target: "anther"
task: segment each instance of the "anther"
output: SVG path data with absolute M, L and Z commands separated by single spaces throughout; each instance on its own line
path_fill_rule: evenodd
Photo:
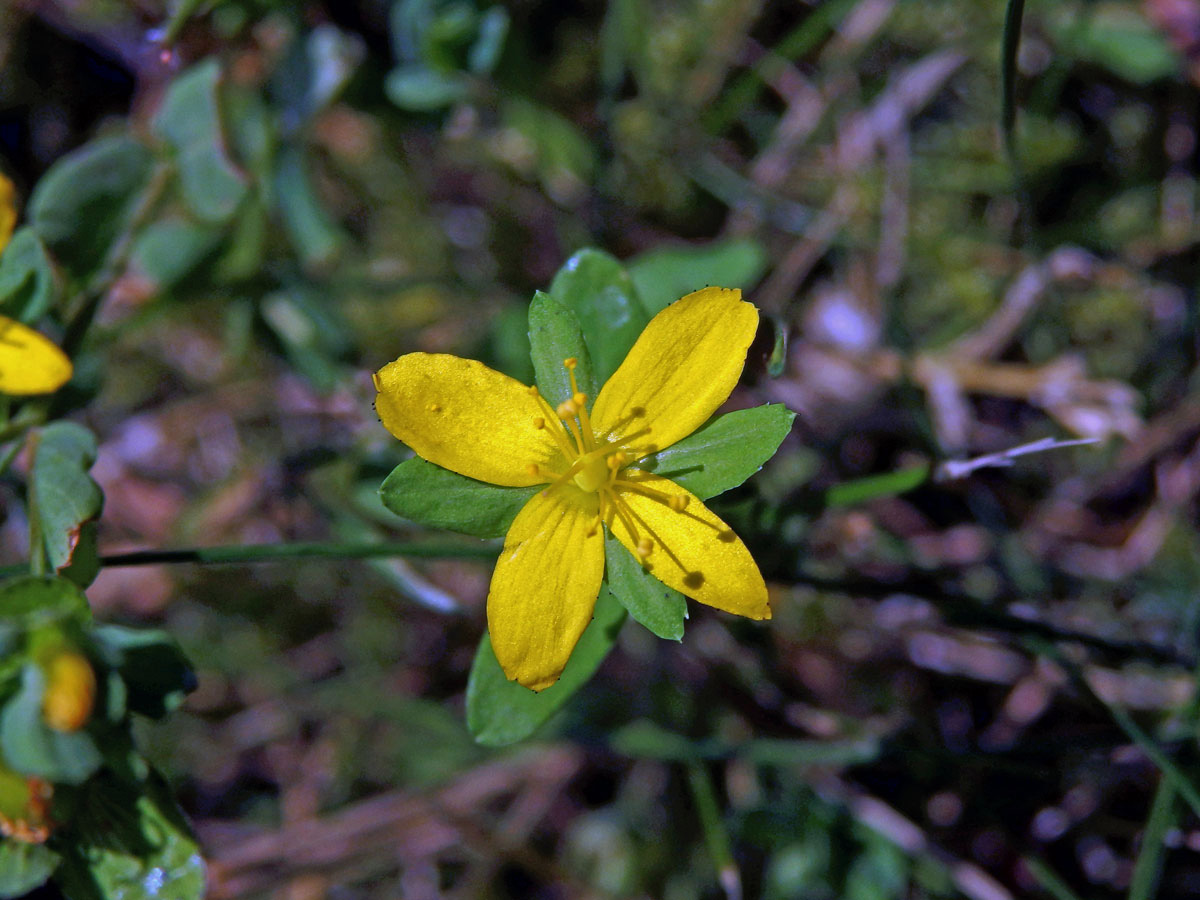
M 567 369 L 573 370 L 577 366 L 578 362 L 577 358 L 573 357 L 568 358 L 564 359 L 563 364 Z
M 438 403 L 434 402 L 427 405 L 427 409 L 429 412 L 436 413 L 441 411 L 442 407 Z
M 537 387 L 534 385 L 528 387 L 527 390 L 530 396 L 537 397 L 539 396 L 539 392 Z
M 540 470 L 539 465 L 535 463 L 532 463 L 527 466 L 527 470 L 529 474 L 533 476 L 537 476 L 540 474 Z
M 533 422 L 534 428 L 540 430 L 545 428 L 545 421 L 544 417 L 539 417 L 534 418 Z
M 649 556 L 653 548 L 653 542 L 648 538 L 643 538 L 638 543 L 635 549 L 635 552 L 639 559 L 644 560 Z
M 564 420 L 574 418 L 578 412 L 578 408 L 573 400 L 568 400 L 559 405 L 556 410 L 557 415 Z
M 688 506 L 689 498 L 686 496 L 678 495 L 674 495 L 669 498 L 668 503 L 669 508 L 674 511 L 679 512 L 683 511 Z
M 581 392 L 575 392 L 570 400 L 574 403 L 577 408 L 584 408 L 587 400 L 587 395 Z

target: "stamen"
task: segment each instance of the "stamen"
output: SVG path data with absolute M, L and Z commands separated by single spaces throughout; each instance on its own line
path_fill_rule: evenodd
M 581 392 L 575 391 L 572 396 L 571 401 L 578 409 L 582 410 L 585 406 L 587 399 L 587 395 Z
M 442 408 L 441 405 L 435 402 L 432 402 L 427 405 L 427 410 L 432 413 L 436 413 L 440 412 Z
M 581 457 L 564 473 L 558 476 L 541 491 L 541 495 L 544 497 L 549 495 L 550 491 L 571 479 L 582 469 L 584 461 Z
M 639 559 L 644 561 L 650 554 L 653 549 L 653 542 L 648 538 L 642 538 L 638 543 L 635 549 L 635 552 Z
M 540 473 L 540 469 L 539 465 L 535 463 L 532 463 L 527 466 L 527 470 L 531 476 L 538 476 Z
M 549 431 L 558 448 L 565 458 L 570 460 L 577 454 L 572 449 L 561 428 L 550 427 Z M 554 419 L 554 411 L 550 409 L 549 405 L 541 395 L 536 386 L 531 386 L 526 389 L 539 405 L 544 413 L 548 413 L 550 421 Z M 546 427 L 547 418 L 540 416 L 534 418 L 533 423 L 536 430 Z
M 571 357 L 564 359 L 563 364 L 572 374 L 578 363 L 578 359 L 574 357 Z
M 578 409 L 573 400 L 566 400 L 556 408 L 556 412 L 559 418 L 565 421 L 572 419 L 577 415 Z

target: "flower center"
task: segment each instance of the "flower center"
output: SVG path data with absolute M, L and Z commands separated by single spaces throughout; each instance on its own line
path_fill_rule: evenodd
M 650 426 L 643 426 L 622 437 L 615 438 L 607 435 L 599 441 L 593 430 L 587 408 L 587 396 L 579 391 L 575 375 L 577 359 L 569 358 L 563 361 L 570 378 L 572 396 L 553 410 L 534 386 L 529 389 L 544 415 L 534 417 L 533 424 L 537 430 L 547 429 L 569 466 L 564 472 L 549 471 L 535 463 L 530 465 L 531 474 L 547 477 L 548 483 L 545 493 L 568 483 L 585 492 L 598 495 L 599 503 L 596 522 L 590 534 L 597 534 L 601 524 L 607 522 L 611 530 L 614 521 L 619 520 L 634 544 L 634 552 L 644 564 L 655 545 L 651 530 L 621 496 L 621 491 L 630 491 L 659 502 L 676 512 L 682 512 L 687 505 L 688 497 L 663 493 L 625 476 L 622 471 L 636 456 L 627 450 L 631 443 L 650 433 Z M 643 411 L 635 410 L 632 416 L 620 425 L 629 425 L 645 415 Z M 679 562 L 665 546 L 664 550 L 673 561 Z M 555 418 L 563 424 L 555 427 Z

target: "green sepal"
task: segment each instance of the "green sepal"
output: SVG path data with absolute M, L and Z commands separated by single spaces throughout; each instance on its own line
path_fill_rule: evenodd
M 634 464 L 635 468 L 643 469 L 670 479 L 702 499 L 707 499 L 739 486 L 759 470 L 776 451 L 790 430 L 795 414 L 781 404 L 769 404 L 759 407 L 735 411 L 713 419 L 692 434 L 673 445 Z
M 43 718 L 42 705 L 46 679 L 38 665 L 28 663 L 22 669 L 20 690 L 4 707 L 0 715 L 0 749 L 7 764 L 18 773 L 38 776 L 52 782 L 76 785 L 85 782 L 101 765 L 102 757 L 94 741 L 85 731 L 61 732 L 48 727 Z
M 481 640 L 470 674 L 467 691 L 467 725 L 476 742 L 488 746 L 507 746 L 530 736 L 570 699 L 591 677 L 612 648 L 626 615 L 625 610 L 606 587 L 602 587 L 596 605 L 592 621 L 583 633 L 558 681 L 541 692 L 534 692 L 508 679 L 498 663 L 487 635 Z
M 586 249 L 575 253 L 555 275 L 549 292 L 552 297 L 574 312 L 579 322 L 590 355 L 597 384 L 602 386 L 618 368 L 650 319 L 629 275 L 619 261 L 603 251 Z
M 651 575 L 621 543 L 606 531 L 605 537 L 606 579 L 611 592 L 635 620 L 660 638 L 678 641 L 682 640 L 687 613 L 686 600 L 683 595 Z
M 483 538 L 502 537 L 524 504 L 542 487 L 502 487 L 475 480 L 432 464 L 419 457 L 415 457 L 400 464 L 389 474 L 380 487 L 380 496 L 384 505 L 395 514 L 427 527 L 445 529 Z
M 578 319 L 574 312 L 548 294 L 537 290 L 530 304 L 528 318 L 529 326 L 530 356 L 534 366 L 536 383 L 543 397 L 554 407 L 571 397 L 570 376 L 564 364 L 565 359 L 573 357 L 577 360 L 575 374 L 577 387 L 589 398 L 589 405 L 594 401 L 596 387 L 591 360 Z
M 91 623 L 91 612 L 85 596 L 78 586 L 65 578 L 58 577 L 24 576 L 0 583 L 0 628 L 9 628 L 23 632 L 66 623 L 82 627 Z

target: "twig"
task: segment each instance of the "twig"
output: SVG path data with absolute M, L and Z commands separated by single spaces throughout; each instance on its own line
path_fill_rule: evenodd
M 1048 437 L 1005 450 L 979 456 L 966 460 L 948 460 L 941 463 L 934 470 L 933 479 L 935 483 L 963 479 L 984 468 L 1002 468 L 1012 466 L 1015 459 L 1021 456 L 1051 450 L 1098 443 L 1098 438 L 1088 438 L 1061 440 Z

